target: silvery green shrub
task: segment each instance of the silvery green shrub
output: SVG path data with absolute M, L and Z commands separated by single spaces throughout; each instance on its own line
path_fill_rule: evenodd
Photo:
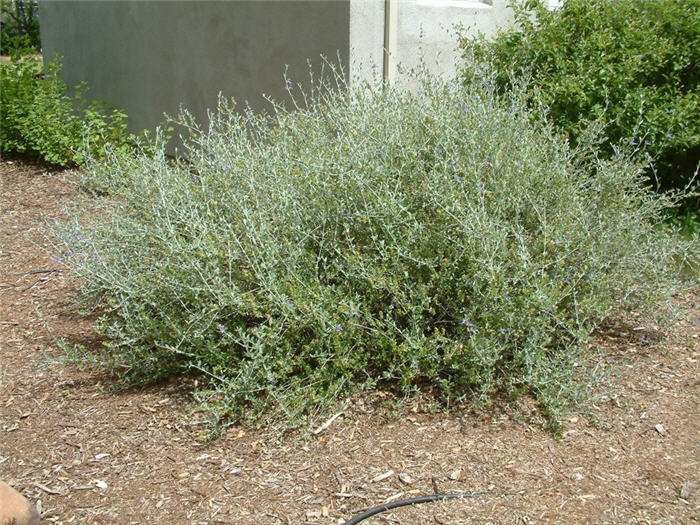
M 424 76 L 412 92 L 394 89 L 318 90 L 307 97 L 305 109 L 286 110 L 278 105 L 271 119 L 239 110 L 223 98 L 204 130 L 184 111 L 177 123 L 190 132 L 183 158 L 169 159 L 160 143 L 141 156 L 117 156 L 90 164 L 84 175 L 86 186 L 110 195 L 60 229 L 63 257 L 84 280 L 83 296 L 103 313 L 98 329 L 107 339 L 106 363 L 132 381 L 147 382 L 185 374 L 205 374 L 210 380 L 200 396 L 222 422 L 281 412 L 293 422 L 326 407 L 338 396 L 378 386 L 406 393 L 427 389 L 448 405 L 469 400 L 488 402 L 496 392 L 531 393 L 546 413 L 556 415 L 577 397 L 587 376 L 585 342 L 603 319 L 629 308 L 647 307 L 669 297 L 674 279 L 671 257 L 686 257 L 693 244 L 683 244 L 658 226 L 662 209 L 674 201 L 643 187 L 642 167 L 622 152 L 603 161 L 596 154 L 596 133 L 573 149 L 515 98 L 499 101 L 488 81 L 467 90 Z

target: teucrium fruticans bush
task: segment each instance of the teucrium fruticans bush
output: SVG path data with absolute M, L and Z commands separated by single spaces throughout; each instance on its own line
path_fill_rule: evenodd
M 621 154 L 602 162 L 585 143 L 573 151 L 543 123 L 537 125 L 516 100 L 498 103 L 488 85 L 465 90 L 427 78 L 418 92 L 359 90 L 349 95 L 326 91 L 309 99 L 308 110 L 288 112 L 278 107 L 273 121 L 237 111 L 224 99 L 211 117 L 211 126 L 200 132 L 186 113 L 179 122 L 192 131 L 185 160 L 170 161 L 157 146 L 154 154 L 116 158 L 92 165 L 86 176 L 90 185 L 113 192 L 101 213 L 90 212 L 62 231 L 66 258 L 85 279 L 84 294 L 105 310 L 99 328 L 107 337 L 113 366 L 138 382 L 203 371 L 213 380 L 202 396 L 228 422 L 280 408 L 292 421 L 323 406 L 339 394 L 379 385 L 407 392 L 426 387 L 448 403 L 471 399 L 486 401 L 497 391 L 534 393 L 544 409 L 555 413 L 574 396 L 585 341 L 600 320 L 620 309 L 665 298 L 672 280 L 666 263 L 683 247 L 655 227 L 664 202 L 641 185 L 640 168 Z

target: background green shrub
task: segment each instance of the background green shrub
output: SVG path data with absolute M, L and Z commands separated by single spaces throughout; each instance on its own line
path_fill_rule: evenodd
M 0 55 L 10 55 L 34 53 L 40 53 L 40 33 L 38 15 L 38 2 L 34 0 L 0 0 Z
M 99 101 L 87 101 L 85 97 L 86 85 L 82 84 L 77 87 L 73 98 L 68 97 L 68 88 L 60 78 L 60 64 L 57 60 L 48 64 L 44 73 L 42 69 L 42 60 L 30 57 L 14 58 L 10 63 L 0 63 L 0 151 L 21 153 L 40 158 L 51 164 L 63 166 L 81 164 L 87 155 L 98 157 L 102 155 L 105 142 L 113 148 L 129 151 L 133 137 L 126 132 L 126 114 Z
M 501 32 L 492 42 L 483 38 L 462 40 L 466 59 L 464 71 L 467 82 L 474 81 L 474 59 L 492 62 L 501 94 L 511 86 L 513 74 L 530 76 L 540 101 L 551 110 L 550 119 L 558 129 L 563 130 L 574 144 L 578 142 L 587 122 L 601 116 L 607 124 L 604 133 L 605 142 L 600 145 L 601 154 L 613 156 L 615 146 L 622 140 L 655 156 L 654 171 L 647 169 L 647 175 L 653 182 L 657 176 L 661 190 L 680 189 L 689 184 L 696 171 L 700 157 L 700 93 L 698 89 L 700 54 L 700 0 L 567 0 L 561 9 L 549 10 L 537 1 L 516 2 L 516 26 Z M 698 209 L 698 199 L 688 206 Z
M 133 156 L 110 155 L 105 162 L 90 162 L 85 175 L 91 187 L 112 192 L 97 214 L 94 203 L 57 232 L 64 260 L 84 278 L 85 301 L 104 312 L 98 327 L 108 340 L 104 363 L 133 382 L 147 382 L 191 372 L 208 374 L 212 384 L 199 395 L 222 421 L 280 411 L 293 422 L 326 406 L 338 396 L 378 385 L 409 393 L 424 387 L 448 404 L 472 398 L 486 403 L 496 391 L 534 393 L 545 412 L 555 414 L 579 395 L 588 373 L 584 342 L 601 320 L 626 307 L 649 305 L 668 296 L 674 276 L 670 258 L 698 246 L 676 240 L 656 227 L 668 200 L 642 187 L 641 166 L 621 152 L 603 161 L 583 141 L 572 149 L 518 100 L 501 104 L 488 84 L 465 90 L 424 77 L 419 94 L 393 90 L 314 94 L 305 111 L 288 112 L 279 106 L 272 122 L 248 112 L 242 114 L 222 99 L 209 127 L 201 131 L 186 112 L 178 122 L 192 133 L 186 144 L 186 161 L 169 159 L 157 143 L 148 154 Z

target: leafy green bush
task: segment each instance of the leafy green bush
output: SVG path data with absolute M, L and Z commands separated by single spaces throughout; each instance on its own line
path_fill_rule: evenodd
M 0 0 L 0 18 L 2 22 L 0 26 L 0 55 L 19 55 L 40 52 L 40 34 L 39 23 L 37 14 L 38 4 L 36 0 Z
M 97 157 L 101 156 L 106 141 L 114 148 L 128 150 L 133 137 L 126 133 L 126 115 L 117 109 L 111 108 L 99 101 L 86 101 L 84 94 L 86 89 L 85 84 L 78 86 L 74 100 L 68 96 L 68 88 L 59 76 L 60 62 L 52 61 L 43 73 L 41 59 L 25 57 L 0 65 L 0 149 L 4 152 L 16 152 L 38 157 L 49 163 L 62 166 L 81 164 L 87 155 Z
M 621 152 L 604 161 L 584 141 L 573 150 L 520 103 L 500 104 L 487 84 L 467 91 L 423 77 L 421 91 L 413 94 L 392 89 L 344 94 L 322 91 L 310 97 L 307 110 L 288 112 L 279 106 L 272 122 L 221 100 L 208 128 L 201 131 L 185 111 L 178 122 L 192 133 L 186 141 L 186 160 L 170 160 L 158 143 L 147 155 L 109 157 L 106 162 L 89 163 L 86 176 L 91 187 L 112 192 L 97 214 L 94 204 L 58 231 L 63 259 L 83 277 L 85 300 L 104 312 L 98 327 L 108 339 L 105 365 L 137 383 L 193 372 L 208 374 L 212 384 L 199 395 L 221 420 L 252 419 L 279 409 L 293 422 L 328 405 L 337 396 L 378 385 L 409 393 L 426 387 L 448 404 L 469 399 L 487 402 L 495 392 L 531 392 L 546 412 L 554 414 L 577 397 L 586 376 L 584 342 L 601 320 L 624 308 L 650 304 L 668 296 L 674 273 L 668 259 L 693 247 L 661 232 L 656 226 L 669 200 L 642 187 L 641 167 Z
M 493 40 L 463 38 L 462 43 L 465 50 L 465 79 L 473 80 L 473 59 L 486 59 L 494 65 L 501 94 L 510 86 L 513 73 L 530 76 L 541 101 L 551 109 L 551 121 L 576 144 L 588 121 L 602 116 L 607 123 L 601 153 L 612 156 L 616 144 L 623 140 L 656 156 L 655 173 L 662 190 L 685 188 L 694 176 L 700 157 L 700 92 L 698 88 L 700 53 L 700 0 L 567 0 L 561 9 L 549 10 L 536 0 L 527 0 L 516 3 L 516 26 L 502 32 Z M 646 174 L 653 180 L 655 174 L 649 169 Z

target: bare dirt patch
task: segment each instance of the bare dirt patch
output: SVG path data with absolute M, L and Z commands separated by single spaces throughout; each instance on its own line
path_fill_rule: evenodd
M 392 500 L 432 493 L 433 478 L 443 492 L 461 491 L 490 493 L 470 499 L 421 505 L 378 515 L 362 523 L 448 524 L 485 523 L 694 523 L 700 520 L 700 428 L 698 356 L 700 345 L 700 292 L 696 289 L 676 299 L 685 311 L 664 341 L 655 346 L 639 327 L 619 328 L 595 342 L 614 363 L 613 392 L 594 404 L 595 426 L 585 417 L 571 417 L 564 437 L 555 439 L 526 401 L 484 413 L 430 413 L 411 406 L 396 417 L 381 393 L 356 398 L 319 434 L 295 434 L 233 426 L 223 437 L 207 442 L 200 414 L 193 412 L 188 384 L 173 383 L 140 391 L 114 393 L 103 375 L 59 363 L 58 338 L 93 340 L 91 323 L 78 315 L 71 298 L 77 293 L 77 281 L 45 251 L 47 245 L 37 229 L 43 220 L 62 216 L 62 206 L 76 196 L 70 172 L 50 173 L 43 167 L 4 160 L 1 165 L 0 208 L 0 477 L 40 505 L 45 523 L 136 523 L 339 524 L 368 507 Z

